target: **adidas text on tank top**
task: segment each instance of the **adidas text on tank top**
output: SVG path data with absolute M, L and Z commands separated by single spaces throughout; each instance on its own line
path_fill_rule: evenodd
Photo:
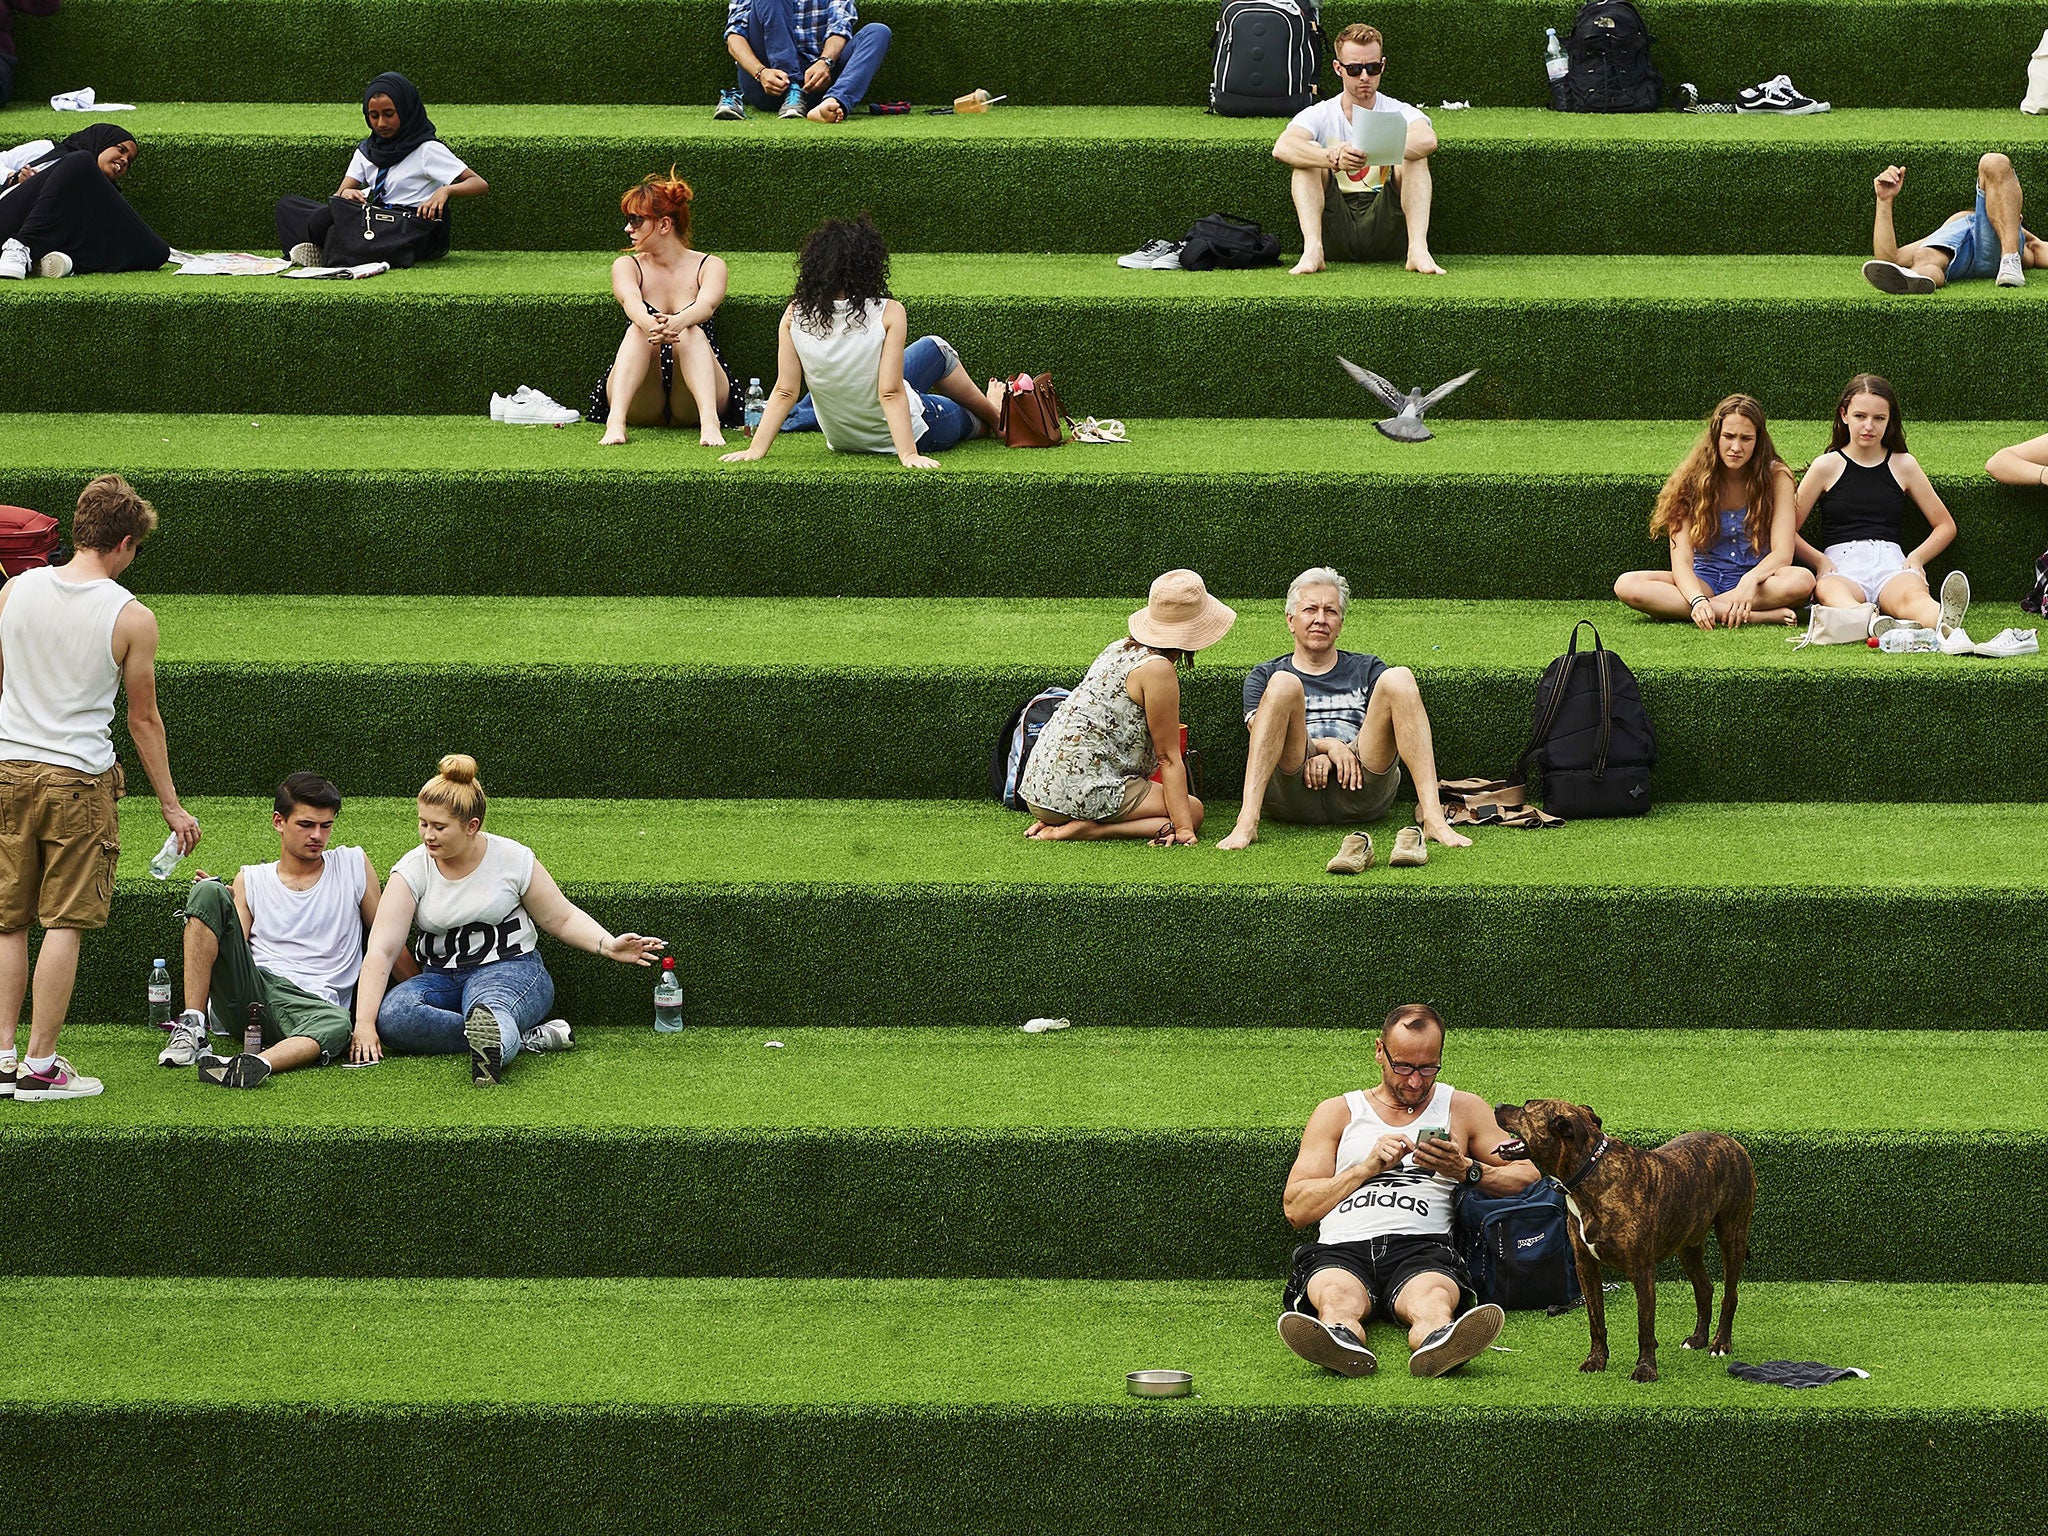
M 1449 1235 L 1456 1183 L 1415 1165 L 1411 1156 L 1363 1184 L 1320 1221 L 1319 1240 L 1325 1244 L 1358 1242 L 1398 1235 Z M 1344 1095 L 1352 1116 L 1339 1141 L 1336 1172 L 1340 1173 L 1368 1159 L 1376 1142 L 1386 1134 L 1402 1134 L 1412 1142 L 1424 1128 L 1448 1129 L 1454 1089 L 1440 1081 L 1422 1112 L 1411 1125 L 1393 1127 L 1379 1118 L 1367 1093 L 1355 1089 Z

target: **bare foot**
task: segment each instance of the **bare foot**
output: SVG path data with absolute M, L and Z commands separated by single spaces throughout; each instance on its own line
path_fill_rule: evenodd
M 1447 275 L 1445 270 L 1426 249 L 1419 252 L 1411 252 L 1405 264 L 1407 270 L 1428 275 Z
M 1094 829 L 1094 824 L 1080 819 L 1073 819 L 1057 825 L 1044 827 L 1037 835 L 1039 840 L 1059 841 L 1080 839 L 1088 835 Z
M 1222 850 L 1241 850 L 1250 846 L 1257 840 L 1256 828 L 1251 829 L 1235 828 L 1230 834 L 1219 840 L 1216 846 Z
M 1321 248 L 1305 250 L 1303 256 L 1290 270 L 1290 275 L 1310 275 L 1325 269 L 1325 260 Z
M 601 445 L 622 445 L 628 441 L 625 424 L 621 422 L 608 422 L 605 432 L 601 439 Z
M 1046 829 L 1046 824 L 1040 820 L 1033 819 L 1022 834 L 1027 838 L 1038 838 Z
M 725 447 L 727 441 L 723 434 L 715 428 L 707 428 L 700 433 L 700 445 L 707 447 Z
M 1424 820 L 1421 824 L 1426 838 L 1446 847 L 1471 847 L 1471 839 L 1452 828 L 1441 816 Z
M 837 123 L 843 121 L 846 115 L 844 109 L 836 99 L 827 97 L 806 114 L 809 120 L 822 123 Z

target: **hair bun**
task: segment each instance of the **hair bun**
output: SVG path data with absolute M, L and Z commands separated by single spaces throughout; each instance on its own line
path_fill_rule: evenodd
M 468 754 L 453 753 L 442 756 L 437 770 L 440 777 L 453 784 L 472 784 L 477 782 L 479 770 L 476 760 Z

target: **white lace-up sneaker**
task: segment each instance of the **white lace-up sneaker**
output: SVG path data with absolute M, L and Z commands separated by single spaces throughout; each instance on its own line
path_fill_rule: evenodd
M 301 242 L 291 247 L 287 258 L 296 265 L 307 267 L 316 267 L 322 265 L 322 248 L 310 242 Z
M 167 1042 L 157 1057 L 160 1067 L 192 1067 L 207 1048 L 207 1023 L 204 1013 L 188 1008 L 182 1012 L 173 1024 Z
M 521 1051 L 542 1053 L 567 1051 L 573 1048 L 572 1028 L 567 1021 L 557 1018 L 535 1025 L 521 1035 Z
M 8 239 L 0 249 L 0 279 L 20 280 L 27 278 L 30 261 L 30 254 L 27 246 L 18 240 Z
M 1961 570 L 1951 570 L 1945 578 L 1940 591 L 1940 606 L 1937 629 L 1938 635 L 1945 641 L 1952 631 L 1959 630 L 1971 601 L 1971 591 L 1967 576 Z
M 2010 288 L 2024 286 L 2026 282 L 2021 252 L 2016 252 L 2002 255 L 1995 281 L 1996 286 Z
M 1138 270 L 1159 268 L 1162 258 L 1172 257 L 1172 266 L 1179 267 L 1178 253 L 1182 242 L 1165 239 L 1153 239 L 1129 254 L 1117 258 L 1117 265 L 1122 268 Z
M 502 413 L 495 415 L 495 419 L 507 424 L 561 426 L 572 425 L 581 419 L 580 413 L 555 401 L 543 393 L 522 385 L 514 395 L 503 400 Z

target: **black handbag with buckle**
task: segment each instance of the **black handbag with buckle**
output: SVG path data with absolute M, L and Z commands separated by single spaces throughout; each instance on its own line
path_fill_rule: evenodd
M 328 266 L 351 266 L 380 262 L 402 270 L 446 252 L 448 236 L 446 219 L 428 220 L 408 210 L 358 202 L 338 196 L 329 199 L 334 221 L 323 248 L 322 263 Z

